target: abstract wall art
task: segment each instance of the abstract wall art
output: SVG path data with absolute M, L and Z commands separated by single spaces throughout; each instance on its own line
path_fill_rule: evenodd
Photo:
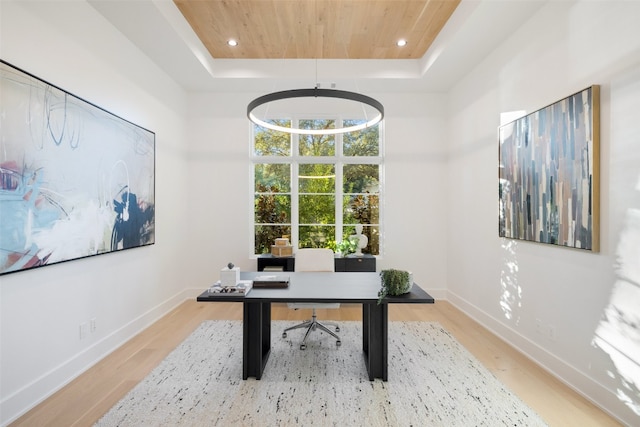
M 559 101 L 500 127 L 499 132 L 499 235 L 503 237 L 550 244 L 593 251 L 599 251 L 599 86 L 594 85 Z
M 155 133 L 127 121 L 5 62 L 0 60 L 0 275 L 155 243 Z

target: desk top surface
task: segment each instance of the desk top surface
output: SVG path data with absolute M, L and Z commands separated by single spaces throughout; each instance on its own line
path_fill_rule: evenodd
M 313 302 L 370 303 L 378 300 L 378 295 L 381 285 L 379 273 L 375 272 L 346 272 L 323 272 L 241 272 L 241 280 L 250 280 L 262 276 L 268 276 L 289 277 L 289 288 L 253 288 L 246 296 L 230 297 L 211 294 L 207 291 L 203 292 L 196 300 L 201 301 L 253 301 L 276 302 Z M 415 283 L 410 293 L 399 296 L 387 296 L 382 303 L 434 303 L 434 299 Z

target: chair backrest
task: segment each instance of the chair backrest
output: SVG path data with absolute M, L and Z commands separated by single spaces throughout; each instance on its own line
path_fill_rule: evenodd
M 297 249 L 295 256 L 295 272 L 335 272 L 335 263 L 333 250 L 326 248 L 305 248 L 303 249 Z

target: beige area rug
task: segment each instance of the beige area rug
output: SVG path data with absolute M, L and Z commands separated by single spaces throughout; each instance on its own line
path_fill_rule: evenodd
M 342 346 L 336 347 L 334 338 L 319 331 L 312 332 L 306 351 L 298 349 L 303 330 L 290 332 L 286 339 L 281 338 L 281 331 L 293 322 L 276 321 L 272 323 L 272 352 L 261 380 L 242 380 L 242 325 L 240 321 L 205 321 L 138 385 L 97 422 L 96 426 L 438 426 L 545 426 L 539 416 L 506 388 L 445 330 L 438 323 L 420 322 L 389 322 L 389 381 L 369 381 L 364 364 L 360 322 L 340 322 Z

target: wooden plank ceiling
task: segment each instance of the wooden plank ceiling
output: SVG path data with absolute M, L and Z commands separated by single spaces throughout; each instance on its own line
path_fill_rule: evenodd
M 416 59 L 423 56 L 456 8 L 461 0 L 215 0 L 174 0 L 181 12 L 214 58 L 245 59 Z M 395 45 L 398 39 L 407 39 L 407 45 L 401 48 Z M 231 48 L 226 42 L 234 38 L 239 44 Z

